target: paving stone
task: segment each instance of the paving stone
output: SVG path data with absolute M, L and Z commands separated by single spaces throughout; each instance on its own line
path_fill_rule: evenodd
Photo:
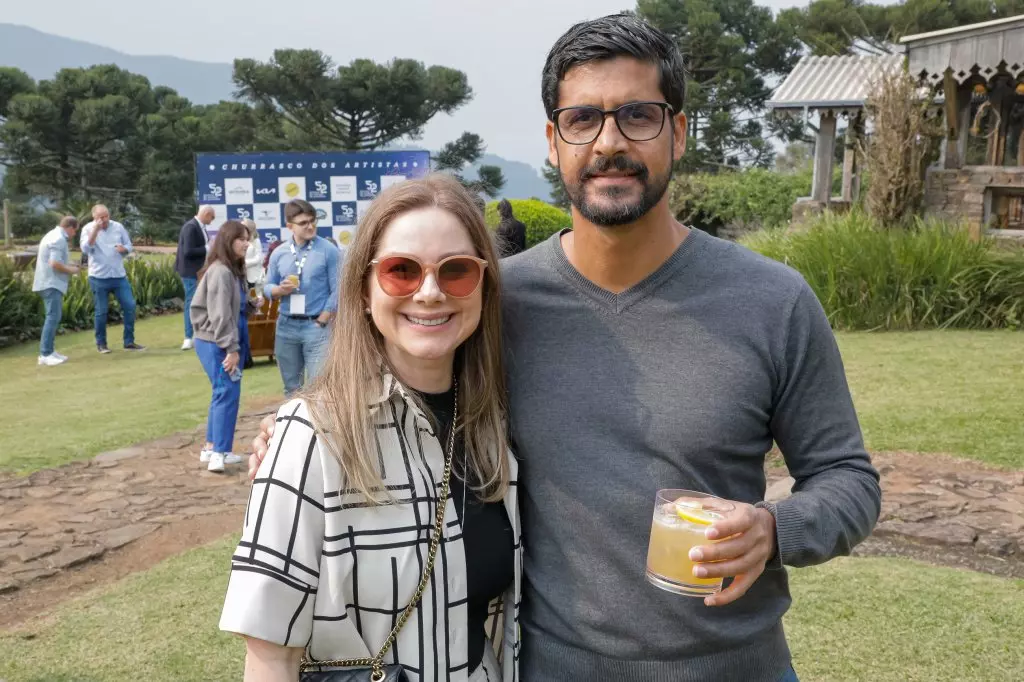
M 9 488 L 7 489 L 0 489 L 0 500 L 14 500 L 21 499 L 23 495 L 23 488 Z
M 93 458 L 93 462 L 98 466 L 105 468 L 109 465 L 115 465 L 120 461 L 141 456 L 146 454 L 146 448 L 138 446 L 132 446 L 116 450 L 99 454 Z
M 66 522 L 77 524 L 91 524 L 96 522 L 96 516 L 93 514 L 73 514 L 64 518 Z
M 225 510 L 223 508 L 218 506 L 214 507 L 207 507 L 193 506 L 179 510 L 183 517 L 187 518 L 193 516 L 198 516 L 216 514 Z
M 895 515 L 899 520 L 910 522 L 920 522 L 930 520 L 936 518 L 936 513 L 925 509 L 921 509 L 914 507 L 900 509 Z
M 129 506 L 129 502 L 121 496 L 98 503 L 98 507 L 103 510 L 110 511 L 121 511 Z
M 83 501 L 86 503 L 98 503 L 119 498 L 122 496 L 119 492 L 112 490 L 99 490 L 99 491 L 92 493 L 85 497 Z
M 132 505 L 137 506 L 141 506 L 151 504 L 156 498 L 151 495 L 135 495 L 127 497 L 127 501 Z
M 15 554 L 22 563 L 28 563 L 37 559 L 50 555 L 59 550 L 59 546 L 55 545 L 45 545 L 37 544 L 27 545 L 27 544 L 20 547 L 16 550 Z
M 6 539 L 0 539 L 0 548 L 11 548 L 19 546 L 21 544 L 21 540 L 16 537 L 12 535 Z
M 980 537 L 975 545 L 975 551 L 979 553 L 1002 557 L 1008 557 L 1016 554 L 1018 547 L 1014 541 L 996 536 L 988 535 L 984 535 Z
M 64 570 L 99 558 L 105 553 L 105 548 L 97 546 L 85 546 L 68 548 L 46 558 L 45 562 L 49 568 Z
M 993 496 L 992 492 L 975 488 L 962 487 L 957 490 L 957 494 L 974 500 L 978 500 L 991 498 Z
M 0 577 L 0 595 L 10 593 L 15 591 L 19 589 L 20 585 L 17 581 L 9 580 L 5 580 Z
M 29 487 L 33 483 L 27 478 L 13 478 L 1 481 L 0 482 L 0 489 L 11 489 Z
M 894 521 L 887 521 L 876 526 L 876 532 L 882 535 L 902 535 L 930 543 L 969 546 L 973 544 L 977 538 L 977 534 L 975 530 L 966 526 L 954 523 L 939 523 L 935 522 L 913 523 Z
M 33 568 L 15 572 L 12 574 L 20 583 L 29 583 L 38 580 L 54 576 L 59 572 L 55 569 L 43 568 Z
M 37 499 L 51 499 L 61 494 L 62 490 L 54 487 L 34 487 L 26 490 L 25 494 L 28 498 Z
M 120 548 L 153 532 L 159 528 L 159 524 L 146 523 L 126 526 L 99 534 L 95 536 L 96 540 L 109 550 Z

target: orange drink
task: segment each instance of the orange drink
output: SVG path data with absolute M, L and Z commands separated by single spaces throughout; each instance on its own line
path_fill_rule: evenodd
M 721 591 L 723 579 L 719 577 L 709 578 L 699 578 L 693 575 L 694 564 L 689 557 L 689 552 L 694 546 L 705 545 L 715 542 L 707 539 L 705 533 L 712 523 L 733 509 L 733 505 L 727 501 L 704 493 L 678 489 L 667 489 L 658 492 L 653 516 L 647 561 L 646 578 L 653 585 L 674 593 L 691 596 L 704 596 Z

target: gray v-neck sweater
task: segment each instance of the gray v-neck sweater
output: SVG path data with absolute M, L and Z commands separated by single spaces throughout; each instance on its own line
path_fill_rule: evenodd
M 798 272 L 734 244 L 694 229 L 665 264 L 638 285 L 618 295 L 600 289 L 571 267 L 557 236 L 503 263 L 505 336 L 513 443 L 522 465 L 520 482 L 525 566 L 522 678 L 531 682 L 742 680 L 746 682 L 774 682 L 787 671 L 791 659 L 780 622 L 791 601 L 784 564 L 804 567 L 847 553 L 871 532 L 881 507 L 878 475 L 866 453 L 835 339 L 819 302 Z M 764 458 L 775 441 L 796 481 L 794 496 L 776 506 L 778 555 L 745 596 L 726 607 L 706 607 L 702 600 L 663 591 L 645 582 L 645 563 L 656 490 L 663 488 L 693 488 L 754 505 L 765 493 Z

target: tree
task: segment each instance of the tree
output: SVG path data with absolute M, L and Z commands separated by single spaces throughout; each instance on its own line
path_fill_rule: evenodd
M 147 143 L 140 127 L 141 117 L 157 109 L 153 92 L 147 79 L 109 64 L 82 69 L 61 69 L 52 80 L 42 80 L 34 90 L 14 95 L 7 105 L 7 117 L 0 131 L 0 162 L 13 167 L 12 174 L 20 187 L 61 200 L 72 195 L 86 193 L 93 187 L 121 188 L 132 186 L 139 173 L 146 153 Z
M 786 9 L 779 15 L 779 22 L 790 28 L 803 44 L 814 54 L 829 55 L 852 53 L 864 53 L 875 54 L 900 52 L 898 41 L 904 36 L 956 27 L 1001 18 L 1024 14 L 1024 0 L 909 0 L 896 4 L 869 3 L 858 0 L 814 0 L 805 8 Z
M 505 184 L 505 179 L 500 168 L 496 166 L 480 166 L 477 170 L 478 180 L 468 180 L 463 176 L 464 167 L 478 161 L 484 152 L 485 146 L 479 135 L 465 131 L 457 140 L 447 143 L 433 158 L 435 170 L 450 173 L 470 191 L 493 198 L 497 197 Z
M 771 166 L 774 150 L 768 139 L 774 134 L 789 140 L 799 130 L 791 124 L 774 122 L 766 126 L 762 120 L 764 105 L 772 91 L 767 81 L 783 78 L 799 59 L 799 45 L 790 26 L 776 22 L 770 9 L 755 5 L 753 0 L 637 0 L 637 11 L 639 15 L 677 40 L 687 60 L 689 75 L 685 110 L 689 117 L 688 128 L 689 150 L 681 164 L 684 170 L 715 170 L 723 165 Z
M 11 100 L 17 95 L 34 92 L 36 86 L 35 82 L 24 72 L 12 67 L 0 67 L 0 123 L 7 118 Z
M 438 113 L 451 113 L 470 100 L 473 93 L 464 74 L 457 70 L 441 66 L 425 67 L 421 62 L 407 59 L 396 59 L 386 64 L 378 64 L 368 59 L 356 59 L 346 66 L 335 66 L 328 57 L 318 50 L 275 50 L 272 61 L 263 63 L 250 59 L 236 59 L 234 65 L 234 80 L 238 88 L 237 95 L 257 105 L 276 111 L 305 138 L 305 145 L 310 148 L 338 148 L 354 151 L 374 150 L 403 138 L 418 139 L 426 123 Z
M 551 199 L 550 203 L 564 210 L 569 211 L 571 203 L 569 197 L 562 180 L 560 170 L 546 159 L 542 171 L 543 177 L 548 182 L 551 187 Z

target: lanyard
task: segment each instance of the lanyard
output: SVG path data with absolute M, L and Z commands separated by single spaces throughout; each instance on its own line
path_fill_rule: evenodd
M 301 277 L 303 269 L 311 249 L 313 243 L 311 239 L 303 249 L 304 253 L 302 259 L 298 261 L 297 253 L 293 241 L 289 241 L 289 246 L 294 258 L 295 256 L 296 273 L 301 282 Z

